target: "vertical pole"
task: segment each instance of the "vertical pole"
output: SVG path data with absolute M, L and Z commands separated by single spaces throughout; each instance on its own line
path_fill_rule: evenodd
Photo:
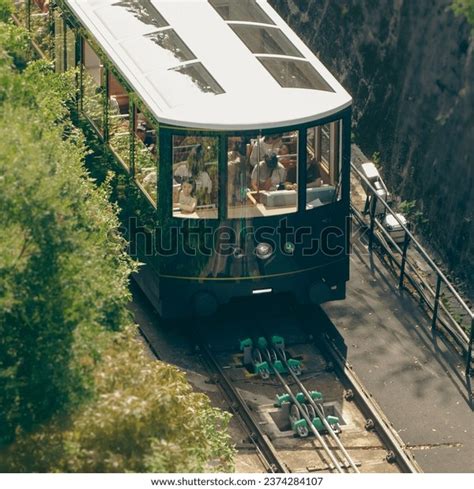
M 28 31 L 31 31 L 31 0 L 27 0 L 26 3 L 26 27 Z
M 404 241 L 402 259 L 400 272 L 399 285 L 399 289 L 402 289 L 403 287 L 405 272 L 406 263 L 407 257 L 407 253 L 410 242 L 410 238 L 408 234 L 409 233 L 405 233 L 405 237 Z
M 471 318 L 470 340 L 469 342 L 467 359 L 466 372 L 466 377 L 469 378 L 473 376 L 474 374 L 474 369 L 472 368 L 472 364 L 473 360 L 472 351 L 474 344 L 474 318 Z
M 82 35 L 78 35 L 77 38 L 78 56 L 77 60 L 79 67 L 79 111 L 83 116 L 84 106 L 84 43 L 84 39 Z
M 261 160 L 260 147 L 261 138 L 262 136 L 261 131 L 259 131 L 257 137 L 257 188 L 257 202 L 260 203 L 260 158 Z
M 74 101 L 76 114 L 74 116 L 79 117 L 81 98 L 81 71 L 80 67 L 81 53 L 81 39 L 75 27 L 73 28 L 74 36 L 74 63 L 75 73 L 76 91 Z
M 103 98 L 103 107 L 104 137 L 104 142 L 107 146 L 109 142 L 109 99 L 110 95 L 109 78 L 109 69 L 106 64 L 103 69 L 103 75 L 102 73 L 103 78 L 102 82 Z
M 300 128 L 298 135 L 298 146 L 297 169 L 297 180 L 298 204 L 300 212 L 305 212 L 307 201 L 307 157 L 308 159 L 307 150 L 307 128 Z
M 130 117 L 130 133 L 131 137 L 130 144 L 130 171 L 133 179 L 135 175 L 135 162 L 136 146 L 136 142 L 135 138 L 136 138 L 135 132 L 136 126 L 136 115 L 135 98 L 130 96 L 129 111 Z
M 218 144 L 218 197 L 217 195 L 218 203 L 218 215 L 221 220 L 227 219 L 228 211 L 228 201 L 229 203 L 228 194 L 229 190 L 228 181 L 228 139 L 226 134 L 219 135 Z
M 60 20 L 62 24 L 62 29 L 63 51 L 63 70 L 64 72 L 68 70 L 70 68 L 66 65 L 68 64 L 68 60 L 67 51 L 68 51 L 67 36 L 68 29 L 65 17 L 59 9 L 56 11 L 58 12 L 60 16 Z
M 374 194 L 371 199 L 370 212 L 370 223 L 369 244 L 369 252 L 372 252 L 374 236 L 375 220 L 375 213 L 377 202 L 377 198 Z
M 474 393 L 472 387 L 472 376 L 474 375 L 472 350 L 474 341 L 474 318 L 471 318 L 470 340 L 469 342 L 467 358 L 466 369 L 466 384 L 468 391 L 468 395 L 470 404 L 472 410 L 474 407 L 474 401 L 473 397 Z
M 432 327 L 433 331 L 436 327 L 436 324 L 438 316 L 439 304 L 441 285 L 441 279 L 440 275 L 438 275 L 436 288 L 436 292 L 434 306 L 432 322 Z

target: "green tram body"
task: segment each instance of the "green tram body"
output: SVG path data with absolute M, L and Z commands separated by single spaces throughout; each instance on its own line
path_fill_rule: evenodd
M 91 34 L 80 22 L 66 3 L 59 0 L 49 6 L 46 28 L 55 42 L 49 53 L 43 49 L 43 53 L 55 58 L 58 71 L 78 66 L 78 113 L 115 157 L 117 173 L 126 172 L 137 186 L 143 202 L 154 216 L 157 229 L 151 230 L 137 219 L 124 223 L 133 254 L 143 265 L 135 279 L 162 316 L 168 318 L 208 315 L 214 313 L 218 306 L 235 298 L 267 294 L 290 294 L 299 304 L 315 304 L 344 299 L 349 273 L 351 105 L 330 116 L 300 124 L 256 130 L 232 131 L 179 127 L 158 122 L 139 94 L 134 91 Z M 298 140 L 298 202 L 296 212 L 271 216 L 230 218 L 228 209 L 227 158 L 229 137 L 255 138 L 273 134 L 296 132 Z M 173 138 L 177 137 L 217 137 L 218 219 L 186 219 L 173 216 Z M 330 124 L 338 121 L 338 139 L 340 164 L 338 189 L 330 203 L 308 210 L 306 189 L 307 129 Z M 136 176 L 137 168 L 135 127 L 137 110 L 144 114 L 155 130 L 158 149 L 155 163 L 157 171 L 157 198 L 155 203 Z M 129 104 L 129 157 L 119 157 L 110 144 L 110 74 L 126 90 Z M 100 96 L 101 101 L 100 124 L 94 123 L 84 109 L 85 100 L 83 59 L 85 42 L 93 49 L 100 59 L 102 66 Z M 35 0 L 25 0 L 23 15 L 16 16 L 31 27 Z M 271 243 L 273 250 L 270 258 L 262 259 L 255 252 L 258 243 Z M 161 241 L 165 250 L 157 250 Z M 284 226 L 291 230 L 284 236 Z

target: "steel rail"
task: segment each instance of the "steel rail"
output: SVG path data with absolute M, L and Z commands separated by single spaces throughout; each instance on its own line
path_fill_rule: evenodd
M 196 340 L 198 339 L 195 331 L 192 336 L 193 341 L 198 347 L 201 354 L 201 358 L 210 372 L 216 371 L 221 381 L 218 384 L 227 400 L 231 409 L 237 417 L 249 435 L 249 439 L 255 447 L 260 458 L 270 472 L 275 473 L 290 473 L 286 465 L 280 458 L 267 435 L 262 431 L 249 410 L 245 401 L 229 380 L 225 373 L 211 353 L 208 347 Z M 160 356 L 156 347 L 155 342 L 147 332 L 147 327 L 142 325 L 138 325 L 140 334 L 155 358 L 161 360 Z M 136 282 L 139 292 L 145 297 L 143 292 Z
M 286 367 L 288 371 L 309 402 L 315 410 L 319 416 L 321 421 L 329 434 L 345 457 L 350 466 L 356 473 L 360 472 L 352 458 L 328 422 L 322 409 L 313 399 L 310 394 L 301 381 L 291 368 L 280 348 L 274 346 L 274 349 L 277 354 Z
M 201 356 L 209 368 L 217 372 L 221 381 L 220 385 L 223 391 L 230 401 L 232 410 L 240 417 L 249 432 L 251 441 L 257 448 L 271 472 L 276 473 L 289 473 L 287 466 L 280 458 L 273 445 L 267 435 L 263 432 L 258 424 L 254 419 L 245 401 L 229 379 L 207 346 L 199 342 L 198 345 Z
M 340 473 L 344 473 L 343 467 L 342 467 L 330 448 L 326 443 L 324 439 L 314 426 L 311 420 L 302 407 L 300 403 L 296 398 L 292 391 L 281 375 L 278 371 L 274 369 L 274 372 L 276 376 L 289 396 L 290 396 L 293 402 L 297 407 L 301 415 L 307 423 L 308 427 L 312 432 L 318 440 L 325 451 L 328 455 L 334 465 L 335 469 Z M 268 362 L 271 364 L 272 360 L 268 352 L 267 357 Z

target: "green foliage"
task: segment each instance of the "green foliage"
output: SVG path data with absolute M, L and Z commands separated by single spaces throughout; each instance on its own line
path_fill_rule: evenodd
M 71 472 L 191 472 L 231 470 L 233 451 L 226 429 L 230 416 L 212 407 L 207 397 L 201 394 L 193 393 L 182 372 L 175 368 L 160 362 L 155 362 L 144 356 L 142 346 L 136 341 L 134 328 L 128 328 L 116 336 L 104 347 L 103 358 L 95 372 L 95 381 L 97 388 L 97 399 L 88 405 L 86 409 L 75 414 L 68 425 L 56 418 L 44 429 L 24 438 L 12 446 L 4 455 L 0 465 L 1 471 Z
M 73 96 L 74 91 L 68 87 L 67 78 L 54 73 L 42 62 L 31 64 L 23 76 L 11 74 L 9 83 L 5 83 L 0 118 L 0 171 L 1 179 L 0 214 L 5 217 L 0 242 L 0 366 L 2 370 L 0 385 L 3 395 L 0 401 L 0 441 L 10 441 L 19 427 L 28 430 L 80 397 L 88 382 L 87 369 L 81 363 L 84 345 L 77 349 L 75 339 L 79 335 L 90 335 L 101 328 L 118 328 L 126 318 L 125 306 L 128 299 L 127 278 L 132 268 L 125 251 L 125 244 L 116 231 L 119 224 L 105 189 L 97 190 L 82 168 L 85 147 L 78 141 L 63 140 L 64 126 L 58 122 L 66 117 L 65 95 Z
M 0 22 L 0 67 L 6 64 L 10 64 L 19 69 L 25 68 L 29 59 L 31 54 L 30 43 L 30 36 L 27 30 L 22 27 L 18 27 L 12 23 L 4 23 Z M 0 5 L 0 17 L 1 15 L 1 3 Z M 0 88 L 2 87 L 2 83 L 0 83 Z
M 372 161 L 376 167 L 380 169 L 381 165 L 381 157 L 380 152 L 374 152 L 372 156 Z
M 14 9 L 13 5 L 12 0 L 0 0 L 0 22 L 8 22 L 11 17 L 12 12 L 13 14 Z
M 418 209 L 417 203 L 416 199 L 411 201 L 403 201 L 399 204 L 398 208 L 399 212 L 406 216 L 409 221 L 414 224 L 415 228 L 427 228 L 429 222 L 424 216 L 422 211 Z
M 231 470 L 233 451 L 227 431 L 228 415 L 212 407 L 207 396 L 193 393 L 183 374 L 175 368 L 147 359 L 125 308 L 129 300 L 128 277 L 136 267 L 125 252 L 125 242 L 119 234 L 118 208 L 110 204 L 109 172 L 105 172 L 102 186 L 98 188 L 83 166 L 84 159 L 110 161 L 109 157 L 92 155 L 86 148 L 84 137 L 71 123 L 68 109 L 75 101 L 75 73 L 57 74 L 48 62 L 40 61 L 27 64 L 29 37 L 23 30 L 0 22 L 0 213 L 2 220 L 0 239 L 0 464 L 1 472 L 192 471 Z
M 474 0 L 453 0 L 452 6 L 452 10 L 458 15 L 464 15 L 470 24 L 474 27 Z

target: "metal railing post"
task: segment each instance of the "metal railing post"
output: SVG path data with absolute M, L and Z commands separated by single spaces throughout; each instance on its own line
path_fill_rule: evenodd
M 440 295 L 441 285 L 442 281 L 440 275 L 437 276 L 437 281 L 435 299 L 433 312 L 432 325 L 432 329 L 435 329 L 438 316 L 438 314 Z
M 410 243 L 410 239 L 409 234 L 405 233 L 403 248 L 402 260 L 400 268 L 399 286 L 399 290 L 403 288 L 404 279 L 405 275 L 405 269 L 406 265 L 408 248 Z
M 466 376 L 469 380 L 474 374 L 474 371 L 472 363 L 473 361 L 473 355 L 472 351 L 474 344 L 474 318 L 471 318 L 470 340 L 468 350 L 467 359 L 466 372 Z
M 369 247 L 369 252 L 372 252 L 373 242 L 374 238 L 375 218 L 375 214 L 377 203 L 377 198 L 375 194 L 371 196 L 370 211 L 370 225 L 369 242 L 368 249 Z
M 466 380 L 466 384 L 468 391 L 469 402 L 472 410 L 474 408 L 474 391 L 472 385 L 472 377 L 474 376 L 473 359 L 473 355 L 472 351 L 474 344 L 474 317 L 471 317 L 471 321 L 470 338 L 467 355 L 466 371 L 465 374 Z

